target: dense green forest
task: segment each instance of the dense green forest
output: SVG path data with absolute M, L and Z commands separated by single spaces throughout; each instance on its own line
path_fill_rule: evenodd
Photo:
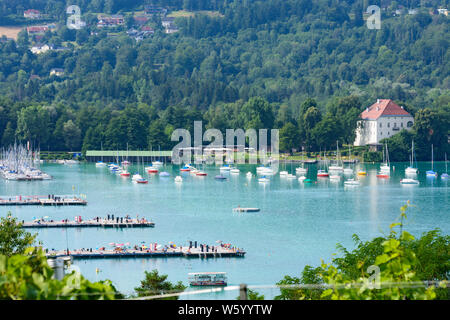
M 359 113 L 379 98 L 390 98 L 403 106 L 417 118 L 412 134 L 405 132 L 394 138 L 393 160 L 402 160 L 406 141 L 416 140 L 418 159 L 429 159 L 429 144 L 434 143 L 436 159 L 442 159 L 445 152 L 450 152 L 447 136 L 450 127 L 449 22 L 447 15 L 437 14 L 436 9 L 449 6 L 447 0 L 409 1 L 374 1 L 383 8 L 381 30 L 369 30 L 365 24 L 367 1 L 307 0 L 209 0 L 133 1 L 117 0 L 69 1 L 80 6 L 86 27 L 80 30 L 69 30 L 65 25 L 67 1 L 11 0 L 0 4 L 1 24 L 17 24 L 23 22 L 23 11 L 30 8 L 42 10 L 59 27 L 45 33 L 39 42 L 69 48 L 61 51 L 53 50 L 34 55 L 29 49 L 36 44 L 36 38 L 21 30 L 16 42 L 3 38 L 0 42 L 0 128 L 1 144 L 5 146 L 17 140 L 28 140 L 43 150 L 123 149 L 128 145 L 131 149 L 171 148 L 170 134 L 176 128 L 192 128 L 194 120 L 203 120 L 204 128 L 280 128 L 280 148 L 285 151 L 304 146 L 309 150 L 331 149 L 337 143 L 352 143 Z M 152 36 L 137 42 L 124 32 L 133 26 L 133 13 L 142 11 L 145 4 L 162 5 L 171 11 L 192 10 L 196 15 L 176 18 L 175 23 L 181 31 L 167 35 L 160 24 L 160 17 L 154 17 L 147 23 L 156 30 Z M 123 13 L 126 22 L 124 26 L 105 29 L 97 29 L 97 13 Z M 49 75 L 52 68 L 64 68 L 63 76 Z M 417 14 L 408 14 L 407 8 L 418 8 Z M 219 12 L 215 15 L 204 14 L 205 10 Z

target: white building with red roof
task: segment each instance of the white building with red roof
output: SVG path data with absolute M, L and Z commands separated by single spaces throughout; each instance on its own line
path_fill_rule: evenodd
M 31 9 L 24 11 L 24 17 L 26 18 L 33 19 L 37 19 L 41 18 L 41 14 L 39 10 Z
M 355 146 L 374 145 L 379 144 L 379 141 L 385 138 L 388 138 L 398 133 L 403 129 L 410 130 L 414 123 L 414 119 L 412 115 L 405 110 L 402 106 L 398 106 L 396 103 L 389 99 L 378 99 L 376 103 L 367 108 L 360 115 L 361 119 L 356 130 L 356 138 L 354 144 Z

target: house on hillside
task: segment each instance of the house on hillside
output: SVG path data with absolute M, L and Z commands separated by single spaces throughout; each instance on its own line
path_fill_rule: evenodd
M 47 26 L 29 26 L 28 28 L 27 26 L 27 31 L 28 35 L 32 36 L 35 35 L 44 35 L 49 29 L 49 27 Z
M 167 18 L 163 18 L 161 21 L 162 26 L 165 28 L 165 33 L 169 34 L 174 33 L 179 31 L 179 30 L 174 23 L 175 22 L 175 18 L 171 17 L 165 17 Z
M 61 51 L 70 50 L 69 48 L 65 47 L 59 47 L 53 44 L 36 44 L 36 45 L 31 47 L 31 49 L 30 49 L 32 53 L 37 54 L 44 53 L 50 50 L 55 51 Z
M 443 15 L 448 16 L 448 9 L 443 8 L 439 8 L 438 10 L 437 8 L 438 14 L 442 14 Z
M 101 28 L 106 27 L 114 27 L 124 25 L 125 21 L 123 15 L 113 15 L 109 16 L 100 14 L 97 17 L 98 20 L 97 27 Z
M 144 7 L 144 11 L 146 15 L 155 15 L 164 16 L 166 15 L 168 10 L 165 8 L 151 5 L 147 5 Z
M 38 19 L 42 16 L 39 10 L 31 9 L 24 11 L 24 17 L 30 19 Z
M 64 69 L 60 68 L 52 68 L 50 72 L 50 76 L 54 75 L 56 76 L 60 76 L 64 75 Z
M 409 130 L 413 127 L 414 119 L 412 115 L 406 111 L 403 107 L 399 106 L 390 99 L 377 99 L 377 102 L 364 110 L 360 116 L 361 120 L 358 121 L 358 126 L 356 130 L 356 138 L 354 144 L 355 146 L 378 145 L 380 140 L 390 137 L 398 133 L 403 129 Z

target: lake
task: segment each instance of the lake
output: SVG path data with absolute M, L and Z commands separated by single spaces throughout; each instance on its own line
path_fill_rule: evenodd
M 131 293 L 144 277 L 144 271 L 159 270 L 160 274 L 169 274 L 168 281 L 182 281 L 187 284 L 188 272 L 219 271 L 227 272 L 229 285 L 273 285 L 286 275 L 299 276 L 305 265 L 318 266 L 323 258 L 328 263 L 333 253 L 337 253 L 336 244 L 340 243 L 349 249 L 353 248 L 352 235 L 356 233 L 363 240 L 389 233 L 389 225 L 398 219 L 401 207 L 409 199 L 414 206 L 407 211 L 406 229 L 416 236 L 431 229 L 440 228 L 445 235 L 449 233 L 450 194 L 448 181 L 441 179 L 440 174 L 446 170 L 443 162 L 434 164 L 439 177 L 434 179 L 426 178 L 425 171 L 430 169 L 431 163 L 419 163 L 418 186 L 402 186 L 399 182 L 408 163 L 392 163 L 393 170 L 389 180 L 377 179 L 376 174 L 380 164 L 364 164 L 355 166 L 367 169 L 367 177 L 360 177 L 361 187 L 345 188 L 343 182 L 335 183 L 315 178 L 316 165 L 309 165 L 308 176 L 316 182 L 308 185 L 276 175 L 268 185 L 259 184 L 254 175 L 250 181 L 246 177 L 247 170 L 256 173 L 255 165 L 238 165 L 242 172 L 237 176 L 229 175 L 226 181 L 215 181 L 214 176 L 219 174 L 219 166 L 204 166 L 208 176 L 199 177 L 179 172 L 179 166 L 165 166 L 162 170 L 170 172 L 171 177 L 165 178 L 145 173 L 149 180 L 147 185 L 135 184 L 128 178 L 124 178 L 112 173 L 106 168 L 97 168 L 91 163 L 70 165 L 44 164 L 40 168 L 53 176 L 54 180 L 29 182 L 1 180 L 0 185 L 0 196 L 85 194 L 89 204 L 84 207 L 2 207 L 1 215 L 5 217 L 8 211 L 21 220 L 27 221 L 46 216 L 54 220 L 71 219 L 78 215 L 85 219 L 112 214 L 119 216 L 145 217 L 155 222 L 155 228 L 137 229 L 54 229 L 32 230 L 47 249 L 99 248 L 112 242 L 137 244 L 152 243 L 187 245 L 189 240 L 215 245 L 219 240 L 245 249 L 247 253 L 244 258 L 200 259 L 167 258 L 147 259 L 113 259 L 75 260 L 83 275 L 92 281 L 110 279 L 122 293 Z M 193 299 L 233 299 L 238 296 L 238 291 L 224 291 L 216 293 L 192 296 Z M 231 210 L 238 206 L 244 207 L 258 207 L 262 211 L 255 213 L 236 213 Z M 279 292 L 275 289 L 256 290 L 271 298 Z M 180 185 L 173 182 L 176 175 L 182 175 L 184 180 Z M 295 174 L 295 165 L 287 164 L 285 169 Z M 137 169 L 132 167 L 128 170 L 132 173 Z

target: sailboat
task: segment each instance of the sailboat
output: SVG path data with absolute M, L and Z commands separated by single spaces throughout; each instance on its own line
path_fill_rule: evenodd
M 378 174 L 377 173 L 377 178 L 383 178 L 385 179 L 390 178 L 390 166 L 388 150 L 387 143 L 386 144 L 386 150 L 385 154 L 383 150 L 383 154 L 384 162 L 380 167 L 380 170 Z
M 337 148 L 336 151 L 336 163 L 328 167 L 329 171 L 343 171 L 343 166 L 339 164 L 341 163 L 339 161 L 340 157 L 339 154 L 338 141 L 336 141 Z
M 329 177 L 329 173 L 325 170 L 327 169 L 319 169 L 317 173 L 317 177 L 324 178 L 325 178 Z M 327 166 L 326 151 L 324 151 L 325 167 Z
M 417 167 L 414 167 L 414 161 L 415 157 L 414 150 L 414 141 L 412 141 L 412 146 L 410 160 L 410 166 L 405 169 L 405 174 L 408 174 L 413 175 L 417 174 Z
M 426 176 L 429 177 L 437 177 L 438 175 L 438 173 L 434 171 L 433 172 L 434 166 L 434 160 L 433 143 L 431 147 L 432 151 L 431 166 L 431 170 L 426 171 Z
M 447 179 L 449 178 L 447 166 L 447 155 L 445 152 L 445 172 L 441 174 L 441 179 Z
M 103 152 L 101 156 L 101 161 L 99 161 L 96 163 L 96 167 L 105 167 L 106 165 L 103 161 Z M 102 146 L 102 142 L 101 145 L 101 151 L 103 151 Z
M 349 175 L 353 174 L 353 170 L 350 166 L 345 168 L 344 167 L 343 171 L 345 175 Z M 349 160 L 351 164 L 351 153 L 350 144 L 349 146 Z
M 286 159 L 284 162 L 284 170 L 279 172 L 280 177 L 286 177 L 288 175 L 288 171 L 286 169 Z
M 306 167 L 305 169 L 304 166 L 304 151 L 302 151 L 302 159 L 303 157 L 302 166 L 297 168 L 296 169 L 296 174 L 302 175 L 306 175 L 307 171 Z

